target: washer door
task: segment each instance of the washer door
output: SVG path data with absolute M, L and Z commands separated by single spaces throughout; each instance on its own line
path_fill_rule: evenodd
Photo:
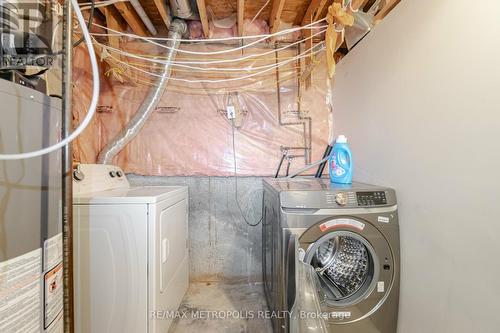
M 311 265 L 315 270 L 320 282 L 318 290 L 324 312 L 328 312 L 330 321 L 341 323 L 346 323 L 360 320 L 372 314 L 384 301 L 392 287 L 394 266 L 392 252 L 385 238 L 376 227 L 367 222 L 352 218 L 339 218 L 322 222 L 306 231 L 301 237 L 301 246 L 305 251 L 304 262 Z
M 310 264 L 315 270 L 321 282 L 323 298 L 328 305 L 337 306 L 345 306 L 355 304 L 364 299 L 368 293 L 374 290 L 379 274 L 379 261 L 374 249 L 366 239 L 359 235 L 350 231 L 333 231 L 324 236 L 310 247 L 306 256 L 306 263 Z

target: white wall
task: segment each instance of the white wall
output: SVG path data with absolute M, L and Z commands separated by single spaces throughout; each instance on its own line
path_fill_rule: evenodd
M 500 332 L 500 0 L 471 1 L 463 0 L 403 0 L 389 16 L 339 64 L 334 88 L 335 106 L 334 114 L 335 132 L 347 134 L 355 155 L 355 180 L 392 186 L 397 190 L 400 210 L 402 262 L 399 333 Z

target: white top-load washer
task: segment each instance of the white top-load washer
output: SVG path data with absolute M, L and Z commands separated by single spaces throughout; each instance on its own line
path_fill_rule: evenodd
M 73 189 L 74 193 L 73 218 L 74 233 L 73 242 L 75 312 L 75 329 L 77 333 L 166 333 L 171 323 L 167 314 L 177 310 L 188 287 L 188 189 L 184 186 L 155 186 L 131 187 L 123 172 L 119 167 L 108 165 L 80 164 L 74 172 Z

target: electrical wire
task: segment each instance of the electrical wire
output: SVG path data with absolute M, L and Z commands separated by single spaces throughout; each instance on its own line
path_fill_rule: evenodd
M 292 47 L 299 45 L 320 35 L 326 31 L 326 29 L 315 33 L 308 37 L 286 45 L 282 47 L 272 49 L 268 51 L 260 53 L 253 53 L 242 57 L 230 59 L 219 59 L 207 61 L 174 61 L 173 66 L 182 65 L 198 64 L 201 65 L 216 64 L 225 63 L 238 62 L 260 57 L 265 56 L 279 52 L 284 51 Z M 139 59 L 164 64 L 164 61 L 158 60 L 157 57 L 143 54 Z M 108 50 L 112 50 L 119 53 L 123 55 L 132 55 L 133 53 L 126 52 L 101 43 L 98 44 Z M 135 53 L 133 57 L 136 57 Z M 312 50 L 313 48 L 308 49 Z
M 273 91 L 275 90 L 276 81 L 275 76 L 255 82 L 239 86 L 230 85 L 232 86 L 213 88 L 206 88 L 198 89 L 191 86 L 182 85 L 178 85 L 174 83 L 170 83 L 168 87 L 166 88 L 168 92 L 202 96 L 211 95 L 224 95 L 233 92 L 261 93 L 263 89 L 270 88 L 274 88 Z M 153 81 L 143 79 L 124 73 L 122 75 L 130 79 L 132 82 L 141 84 L 148 87 L 157 87 Z M 297 74 L 289 74 L 278 80 L 281 83 L 287 82 L 296 78 Z M 255 89 L 248 89 L 253 85 L 259 85 L 259 90 Z M 261 84 L 268 81 L 273 81 L 265 85 Z M 299 74 L 298 78 L 300 78 Z
M 251 59 L 273 54 L 277 52 L 283 51 L 293 46 L 301 44 L 303 42 L 313 38 L 318 35 L 325 31 L 321 31 L 316 33 L 305 39 L 300 40 L 294 43 L 279 48 L 275 48 L 265 52 L 261 53 L 253 53 L 243 57 L 227 59 L 223 59 L 206 61 L 173 61 L 172 64 L 175 65 L 181 64 L 184 65 L 189 65 L 193 64 L 200 65 L 216 64 L 237 62 Z M 95 43 L 105 49 L 109 51 L 110 50 L 123 55 L 137 59 L 148 61 L 164 65 L 166 61 L 159 60 L 158 57 L 143 54 L 139 55 L 125 51 L 120 50 L 104 44 L 98 42 L 94 39 Z M 313 46 L 308 50 L 304 52 L 310 51 L 315 48 L 318 44 Z M 324 42 L 320 42 L 319 44 L 324 44 Z
M 261 71 L 256 73 L 249 74 L 244 76 L 224 79 L 214 80 L 202 79 L 198 80 L 194 80 L 179 78 L 175 78 L 173 77 L 169 80 L 190 83 L 215 83 L 230 82 L 242 80 L 247 79 L 261 75 L 268 72 L 272 70 L 283 66 L 294 61 L 317 54 L 325 49 L 323 45 L 319 50 L 317 50 L 310 53 L 308 52 L 318 46 L 314 46 L 304 52 L 305 54 L 302 55 L 283 62 L 275 66 Z M 146 71 L 121 60 L 117 58 L 112 55 L 109 56 L 117 62 L 134 69 L 145 74 L 157 77 L 161 77 L 162 75 Z
M 247 225 L 253 227 L 257 226 L 262 222 L 263 218 L 263 214 L 262 213 L 260 219 L 256 222 L 253 223 L 248 221 L 240 205 L 238 195 L 239 191 L 238 190 L 238 184 L 237 165 L 236 156 L 235 135 L 235 128 L 234 119 L 231 119 L 232 137 L 233 159 L 234 170 L 235 186 L 235 197 L 236 203 L 242 217 Z
M 271 67 L 276 66 L 276 62 L 271 64 L 253 67 L 231 68 L 219 67 L 211 68 L 197 67 L 193 66 L 179 65 L 175 67 L 188 68 L 188 70 L 176 69 L 172 69 L 172 72 L 182 72 L 191 73 L 196 72 L 205 74 L 213 72 L 249 72 L 263 69 Z M 128 63 L 139 67 L 146 68 L 151 68 L 151 66 L 143 63 L 135 62 L 128 62 Z M 293 69 L 297 69 L 300 67 L 293 67 Z
M 208 87 L 198 88 L 191 86 L 173 83 L 172 81 L 169 85 L 168 90 L 173 92 L 182 93 L 193 95 L 220 94 L 229 91 L 241 91 L 256 92 L 261 91 L 266 88 L 266 85 L 261 84 L 270 80 L 270 78 L 266 78 L 249 84 L 237 85 L 232 84 L 228 86 L 209 88 Z M 123 64 L 129 70 L 124 70 L 120 66 L 120 76 L 128 78 L 131 83 L 135 85 L 138 83 L 150 87 L 154 87 L 153 80 L 142 79 L 139 77 L 148 77 L 148 74 L 144 74 L 143 72 L 150 73 L 146 71 L 139 72 L 134 75 L 130 74 L 131 71 L 134 71 L 128 63 Z M 295 77 L 301 79 L 303 75 L 300 73 L 293 75 L 287 75 L 286 77 L 280 78 L 279 82 L 285 82 L 289 81 Z M 273 78 L 273 83 L 267 85 L 267 87 L 272 87 L 275 83 Z M 286 59 L 295 60 L 297 56 Z M 258 85 L 259 86 L 252 89 L 248 88 Z M 151 66 L 141 65 L 144 67 L 149 67 Z M 113 64 L 109 65 L 113 67 Z M 181 89 L 185 87 L 187 89 Z
M 91 2 L 89 16 L 87 26 L 89 31 L 90 31 L 92 24 L 94 16 L 96 4 L 95 5 L 95 0 L 92 0 Z M 73 47 L 76 47 L 80 45 L 84 40 L 84 36 L 82 36 L 78 41 L 73 44 Z
M 86 23 L 78 4 L 77 0 L 71 0 L 75 13 L 83 34 L 85 42 L 87 46 L 90 58 L 92 68 L 93 80 L 93 89 L 91 102 L 87 114 L 81 124 L 68 136 L 58 143 L 48 147 L 35 151 L 23 153 L 7 154 L 0 154 L 0 160 L 15 160 L 32 158 L 44 155 L 55 151 L 63 147 L 71 142 L 81 134 L 89 124 L 95 113 L 99 95 L 100 85 L 99 70 L 95 53 L 90 34 L 85 24 Z
M 306 25 L 298 27 L 283 30 L 270 34 L 252 35 L 248 36 L 226 37 L 222 38 L 200 39 L 180 39 L 180 42 L 195 43 L 209 43 L 231 41 L 240 41 L 246 39 L 257 39 L 256 43 L 264 42 L 267 39 L 283 35 L 290 34 L 297 31 L 304 30 L 312 30 L 320 28 L 327 28 L 327 26 L 315 26 L 318 24 L 325 21 L 327 19 L 325 18 Z M 92 33 L 92 35 L 103 36 L 121 36 L 135 39 L 139 39 L 149 41 L 172 41 L 172 38 L 164 37 L 145 37 L 134 34 L 126 33 L 104 26 L 94 22 L 93 25 L 98 27 L 107 31 L 111 31 L 115 34 Z M 242 46 L 245 47 L 252 46 L 254 42 Z M 232 49 L 236 51 L 242 49 L 240 47 Z
M 190 69 L 189 73 L 194 71 L 201 72 L 240 72 L 244 71 L 248 72 L 271 68 L 275 68 L 282 63 L 286 63 L 301 59 L 296 56 L 290 57 L 286 60 L 275 63 L 264 65 L 252 67 L 247 66 L 247 67 L 234 68 L 222 67 L 200 67 L 181 64 L 173 64 L 173 67 L 177 67 Z M 153 58 L 145 58 L 141 56 L 136 56 L 135 54 L 121 51 L 113 48 L 112 52 L 149 62 L 160 64 L 164 64 L 164 62 Z M 301 56 L 307 53 L 307 57 L 312 54 L 306 52 L 313 51 L 314 48 L 318 48 L 317 44 L 311 48 L 298 56 L 300 56 Z M 139 65 L 143 67 L 147 67 L 147 65 Z M 273 52 L 280 52 L 277 49 Z M 117 59 L 111 55 L 109 55 L 114 59 Z M 127 64 L 131 64 L 129 61 Z

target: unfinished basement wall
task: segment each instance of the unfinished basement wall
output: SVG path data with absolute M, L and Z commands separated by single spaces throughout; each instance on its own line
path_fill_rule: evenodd
M 291 172 L 304 166 L 306 162 L 321 158 L 328 138 L 328 121 L 329 109 L 326 104 L 326 68 L 324 56 L 320 56 L 318 64 L 312 72 L 311 86 L 307 89 L 304 83 L 299 83 L 297 76 L 304 62 L 290 62 L 280 67 L 278 73 L 273 69 L 260 75 L 240 81 L 221 83 L 188 83 L 180 80 L 220 80 L 231 76 L 226 73 L 193 74 L 190 70 L 175 67 L 172 76 L 157 108 L 137 137 L 115 157 L 114 164 L 119 165 L 127 172 L 143 175 L 168 176 L 231 176 L 234 172 L 232 122 L 227 118 L 226 108 L 229 103 L 237 107 L 234 134 L 234 141 L 238 174 L 248 176 L 273 176 L 282 154 L 281 146 L 307 149 L 292 149 Z M 135 71 L 122 73 L 122 64 L 116 63 L 117 67 L 111 67 L 103 62 L 101 66 L 103 74 L 101 92 L 97 114 L 87 130 L 75 141 L 74 161 L 94 164 L 100 151 L 128 122 L 140 106 L 150 87 L 143 76 L 134 77 L 140 72 Z M 83 49 L 79 47 L 74 58 L 74 85 L 75 93 L 73 114 L 76 124 L 85 116 L 91 89 L 91 77 L 88 68 L 88 59 Z M 214 60 L 268 53 L 265 57 L 224 65 L 231 67 L 273 66 L 277 60 L 286 61 L 297 54 L 298 50 L 293 49 L 278 52 L 277 56 L 270 46 L 259 46 L 241 53 L 209 56 Z M 157 48 L 142 42 L 128 42 L 121 45 L 130 52 L 155 55 L 161 52 Z M 188 51 L 221 51 L 235 46 L 213 45 L 201 47 L 185 44 L 182 49 Z M 192 60 L 193 55 L 178 53 L 176 61 Z M 239 76 L 254 75 L 252 71 L 243 71 Z M 143 66 L 147 64 L 131 62 L 131 66 Z M 115 74 L 124 79 L 123 83 L 115 79 Z M 206 59 L 201 55 L 198 60 Z
M 225 117 L 224 110 L 228 97 L 221 88 L 215 90 L 205 85 L 190 85 L 199 92 L 195 94 L 179 82 L 169 84 L 159 106 L 138 136 L 113 161 L 126 171 L 133 185 L 188 185 L 190 196 L 189 231 L 190 267 L 190 280 L 198 282 L 262 282 L 261 225 L 249 226 L 245 221 L 256 224 L 261 216 L 262 192 L 262 176 L 273 176 L 281 155 L 280 146 L 302 147 L 310 144 L 312 148 L 309 160 L 321 158 L 328 136 L 328 109 L 325 104 L 326 73 L 323 57 L 322 62 L 312 73 L 312 87 L 306 91 L 298 86 L 296 79 L 284 80 L 291 72 L 282 70 L 279 74 L 281 108 L 279 108 L 275 73 L 241 83 L 242 88 L 237 97 L 241 102 L 243 112 L 241 121 L 235 131 L 235 140 L 237 165 L 238 179 L 238 195 L 236 195 L 236 180 L 233 176 L 234 169 L 231 122 Z M 101 94 L 99 111 L 91 124 L 74 145 L 74 162 L 95 163 L 99 151 L 131 118 L 146 94 L 148 87 L 140 84 L 121 83 L 113 78 L 113 73 L 107 65 L 103 65 Z M 74 114 L 75 126 L 83 117 L 90 99 L 91 85 L 87 54 L 83 48 L 78 48 L 74 57 Z M 291 170 L 300 168 L 306 162 L 303 156 L 293 158 Z M 305 121 L 306 125 L 283 125 L 284 123 L 297 122 L 298 116 L 311 119 Z M 145 52 L 144 44 L 130 43 L 129 47 Z M 180 71 L 173 74 L 177 78 L 192 78 L 187 73 Z M 260 66 L 275 62 L 274 57 L 254 64 Z M 301 149 L 291 152 L 295 155 L 305 155 Z M 280 57 L 292 56 L 295 52 L 287 52 Z M 243 212 L 237 208 L 237 197 Z M 270 51 L 268 47 L 257 52 Z M 212 46 L 221 50 L 225 46 Z M 287 166 L 285 161 L 282 174 Z
M 355 161 L 355 180 L 395 187 L 398 195 L 401 229 L 402 265 L 399 333 L 498 332 L 500 325 L 500 297 L 498 256 L 500 252 L 498 213 L 500 155 L 498 146 L 500 129 L 499 89 L 500 85 L 500 1 L 490 0 L 472 4 L 465 0 L 407 0 L 401 2 L 373 32 L 342 60 L 338 67 L 334 92 L 335 105 L 334 116 L 335 132 L 346 134 L 350 141 Z

